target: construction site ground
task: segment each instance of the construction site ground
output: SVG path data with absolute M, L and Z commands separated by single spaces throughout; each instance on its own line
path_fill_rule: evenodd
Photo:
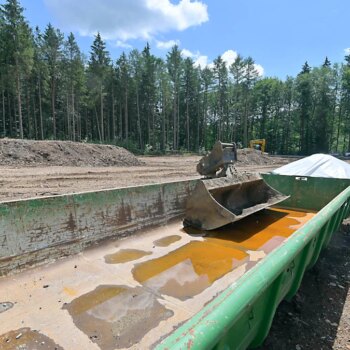
M 314 268 L 306 273 L 301 287 L 296 297 L 290 302 L 282 302 L 277 311 L 270 334 L 261 350 L 274 349 L 327 349 L 350 350 L 350 224 L 345 223 L 340 231 L 335 234 L 328 248 L 322 253 L 318 262 Z M 142 162 L 138 165 L 131 166 L 127 165 L 111 166 L 48 166 L 41 164 L 36 165 L 32 160 L 30 164 L 6 164 L 0 165 L 0 201 L 17 200 L 26 198 L 39 197 L 104 189 L 199 178 L 195 168 L 200 156 L 173 156 L 147 157 L 139 157 Z M 268 161 L 248 165 L 249 161 L 238 164 L 237 169 L 241 171 L 257 171 L 262 172 L 269 171 L 293 160 L 289 158 L 274 158 Z

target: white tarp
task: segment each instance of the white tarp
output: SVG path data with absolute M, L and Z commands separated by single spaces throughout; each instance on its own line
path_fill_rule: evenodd
M 291 163 L 276 169 L 271 173 L 285 175 L 305 176 L 316 177 L 335 178 L 339 178 L 346 179 L 350 178 L 350 164 L 347 163 L 332 156 L 324 154 L 315 154 L 310 156 Z

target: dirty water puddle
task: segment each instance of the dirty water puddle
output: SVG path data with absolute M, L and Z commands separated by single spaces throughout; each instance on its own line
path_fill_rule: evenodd
M 107 255 L 104 257 L 107 264 L 115 264 L 128 262 L 136 260 L 148 255 L 152 255 L 152 252 L 145 251 L 134 249 L 123 249 L 115 253 Z
M 25 350 L 39 349 L 48 350 L 63 350 L 63 348 L 57 344 L 51 339 L 45 335 L 35 330 L 31 330 L 30 328 L 23 328 L 11 331 L 4 334 L 0 335 L 0 350 L 12 350 L 16 349 Z
M 101 349 L 110 350 L 117 348 L 127 348 L 139 342 L 149 331 L 158 326 L 161 321 L 167 319 L 173 315 L 173 312 L 161 304 L 154 295 L 140 287 L 132 288 L 125 286 L 105 285 L 101 285 L 94 290 L 75 299 L 70 303 L 63 306 L 70 314 L 76 326 L 88 336 L 92 342 L 96 343 Z
M 166 247 L 180 240 L 181 240 L 181 236 L 177 235 L 171 235 L 159 239 L 153 242 L 154 245 L 158 247 Z

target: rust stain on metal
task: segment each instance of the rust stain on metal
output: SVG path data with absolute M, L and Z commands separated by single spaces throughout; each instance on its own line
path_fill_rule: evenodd
M 77 229 L 77 226 L 74 218 L 72 213 L 70 213 L 69 216 L 69 218 L 67 222 L 67 229 L 73 232 Z
M 145 251 L 134 249 L 121 249 L 121 250 L 113 254 L 109 254 L 104 257 L 106 263 L 111 264 L 123 263 L 136 260 L 148 255 L 152 255 L 152 252 Z
M 157 240 L 153 242 L 154 245 L 160 247 L 166 247 L 180 240 L 181 240 L 181 236 L 177 235 L 170 235 Z
M 21 349 L 25 350 L 29 349 L 58 350 L 65 350 L 51 339 L 45 335 L 35 330 L 31 330 L 30 328 L 19 328 L 21 329 L 11 331 L 4 334 L 0 335 L 0 350 L 10 350 Z
M 167 319 L 173 315 L 173 312 L 160 304 L 155 295 L 139 287 L 131 288 L 126 286 L 106 285 L 101 285 L 94 290 L 75 299 L 69 304 L 62 307 L 70 313 L 76 326 L 88 336 L 92 342 L 96 343 L 101 349 L 108 350 L 129 347 L 139 342 L 149 331 L 158 326 L 161 321 Z
M 130 223 L 131 219 L 131 210 L 130 206 L 126 204 L 122 201 L 120 208 L 117 215 L 117 223 L 122 226 L 127 224 Z

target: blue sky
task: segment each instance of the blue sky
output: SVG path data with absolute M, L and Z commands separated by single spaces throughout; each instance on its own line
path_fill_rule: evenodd
M 199 1 L 185 0 L 24 0 L 20 1 L 25 10 L 26 17 L 32 26 L 38 25 L 43 29 L 49 21 L 65 33 L 73 31 L 82 50 L 88 55 L 95 31 L 101 31 L 102 35 L 107 41 L 109 50 L 113 58 L 117 58 L 124 49 L 127 53 L 132 48 L 142 49 L 148 40 L 154 54 L 158 56 L 165 56 L 170 45 L 176 42 L 183 51 L 184 56 L 190 56 L 201 65 L 208 64 L 220 54 L 230 63 L 238 52 L 245 57 L 251 56 L 265 76 L 276 76 L 284 79 L 287 75 L 296 75 L 306 60 L 313 66 L 321 65 L 327 55 L 332 63 L 343 61 L 345 49 L 350 48 L 350 36 L 349 23 L 350 1 L 346 0 L 224 0 L 205 0 Z

